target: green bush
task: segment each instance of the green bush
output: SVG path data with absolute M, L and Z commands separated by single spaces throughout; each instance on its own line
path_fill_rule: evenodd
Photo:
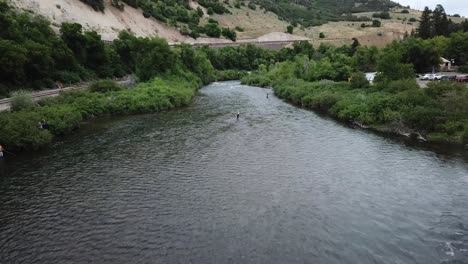
M 238 80 L 239 80 L 246 76 L 248 72 L 236 70 L 225 70 L 223 71 L 217 71 L 216 74 L 216 80 L 219 81 Z
M 400 80 L 392 81 L 387 84 L 382 84 L 385 86 L 381 89 L 388 92 L 390 92 L 395 93 L 407 90 L 419 90 L 420 88 L 419 84 L 413 79 L 409 80 Z M 381 86 L 380 83 L 379 86 Z
M 366 88 L 370 86 L 368 79 L 367 81 L 366 75 L 362 72 L 356 72 L 351 75 L 351 81 L 350 81 L 352 89 L 353 88 Z
M 325 39 L 325 34 L 322 32 L 319 33 L 319 38 L 323 39 L 324 37 Z
M 293 34 L 293 29 L 295 28 L 291 25 L 288 25 L 287 28 L 287 33 L 292 34 Z
M 114 81 L 110 80 L 100 80 L 95 82 L 89 87 L 89 89 L 92 93 L 93 92 L 105 93 L 113 91 L 119 91 L 123 89 L 123 87 L 119 84 Z
M 459 67 L 459 71 L 463 73 L 468 73 L 468 65 L 464 65 Z
M 80 77 L 78 73 L 67 71 L 59 71 L 55 74 L 54 78 L 64 84 L 72 84 L 80 82 Z
M 378 20 L 373 20 L 372 23 L 372 27 L 380 27 L 381 26 L 381 22 Z
M 244 30 L 242 27 L 238 26 L 236 26 L 235 29 L 236 30 L 239 32 L 243 32 Z
M 31 93 L 27 91 L 21 91 L 21 90 L 12 93 L 11 102 L 11 110 L 14 111 L 30 110 L 36 106 L 36 104 L 33 100 Z
M 0 141 L 9 148 L 18 149 L 37 149 L 51 143 L 52 139 L 52 135 L 49 130 L 40 129 L 38 126 L 38 122 L 42 120 L 42 116 L 38 113 L 30 111 L 23 111 L 14 113 L 2 112 L 0 114 Z
M 46 120 L 49 125 L 51 133 L 54 135 L 60 135 L 67 134 L 78 128 L 80 124 L 83 119 L 81 114 L 74 107 L 70 106 L 56 106 L 52 107 L 41 107 L 37 109 L 37 113 L 41 116 L 41 118 Z
M 463 134 L 462 135 L 462 140 L 463 144 L 466 144 L 464 145 L 468 144 L 468 125 L 465 129 Z

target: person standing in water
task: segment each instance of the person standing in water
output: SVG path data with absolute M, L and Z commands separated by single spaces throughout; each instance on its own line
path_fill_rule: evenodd
M 239 119 L 240 115 L 240 112 L 237 113 L 237 118 L 235 119 Z
M 266 96 L 267 100 L 269 98 L 269 94 L 267 92 Z

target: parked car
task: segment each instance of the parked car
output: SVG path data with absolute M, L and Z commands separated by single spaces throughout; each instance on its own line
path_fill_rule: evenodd
M 423 74 L 425 75 L 420 75 L 420 80 L 432 80 L 433 78 L 433 74 Z
M 456 80 L 457 76 L 458 75 L 445 75 L 443 76 L 442 76 L 441 80 L 453 81 Z
M 441 80 L 443 76 L 444 75 L 442 75 L 438 73 L 434 74 L 432 74 L 432 79 L 430 80 Z
M 464 75 L 460 76 L 457 76 L 455 80 L 458 82 L 468 82 L 468 75 Z

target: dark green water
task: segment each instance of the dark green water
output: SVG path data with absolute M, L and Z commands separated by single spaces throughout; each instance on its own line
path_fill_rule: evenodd
M 468 160 L 465 154 L 440 149 L 435 151 L 346 127 L 307 111 L 293 107 L 272 96 L 266 100 L 268 90 L 243 86 L 236 82 L 214 83 L 202 89 L 190 108 L 170 112 L 100 121 L 86 126 L 78 133 L 41 152 L 14 158 L 9 156 L 0 161 L 0 263 L 369 263 L 468 263 Z M 234 117 L 238 110 L 241 114 L 239 121 Z

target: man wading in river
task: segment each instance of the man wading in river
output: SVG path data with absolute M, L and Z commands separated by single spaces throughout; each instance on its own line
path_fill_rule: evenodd
M 240 112 L 238 112 L 236 118 L 237 119 L 239 119 L 240 115 Z

